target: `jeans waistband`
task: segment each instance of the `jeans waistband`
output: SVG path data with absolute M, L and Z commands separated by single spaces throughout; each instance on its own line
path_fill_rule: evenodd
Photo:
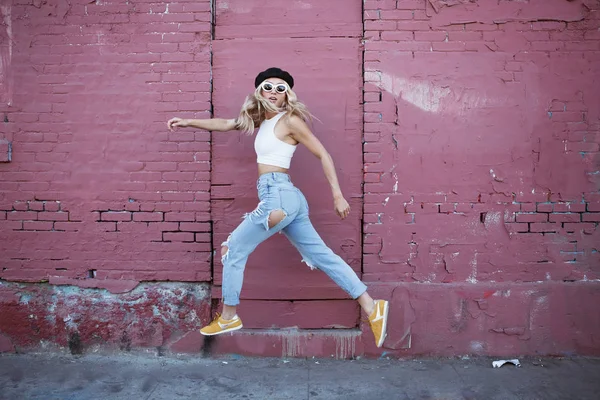
M 258 180 L 257 181 L 257 185 L 261 183 L 262 182 L 290 182 L 291 184 L 291 179 L 289 175 L 289 174 L 281 172 L 268 172 L 270 173 L 265 173 L 259 176 Z

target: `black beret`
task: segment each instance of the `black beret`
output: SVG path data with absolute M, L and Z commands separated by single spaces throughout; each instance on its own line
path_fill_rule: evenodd
M 275 67 L 271 67 L 259 73 L 255 79 L 255 88 L 259 86 L 263 81 L 269 78 L 279 78 L 283 80 L 288 84 L 291 89 L 294 85 L 294 80 L 292 76 L 288 72 Z

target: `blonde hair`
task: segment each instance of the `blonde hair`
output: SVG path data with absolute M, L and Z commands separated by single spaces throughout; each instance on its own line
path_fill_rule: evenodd
M 285 119 L 295 114 L 306 122 L 312 121 L 313 117 L 306 106 L 298 100 L 297 96 L 288 85 L 286 95 L 286 99 L 282 110 L 278 109 L 269 101 L 261 95 L 261 85 L 259 85 L 252 94 L 247 96 L 243 104 L 239 115 L 236 121 L 236 129 L 246 132 L 248 134 L 252 134 L 257 127 L 266 119 L 266 112 L 277 113 L 282 111 L 286 112 Z

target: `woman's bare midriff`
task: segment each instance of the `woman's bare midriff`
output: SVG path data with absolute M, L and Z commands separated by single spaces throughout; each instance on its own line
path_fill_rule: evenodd
M 258 172 L 259 176 L 264 174 L 267 173 L 277 172 L 288 173 L 288 169 L 283 168 L 271 165 L 263 164 L 258 163 Z

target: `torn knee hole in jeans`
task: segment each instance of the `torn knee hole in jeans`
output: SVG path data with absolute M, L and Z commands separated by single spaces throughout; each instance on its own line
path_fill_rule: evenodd
M 221 245 L 221 259 L 222 263 L 226 260 L 229 253 L 229 244 L 231 237 L 231 233 L 226 240 Z

